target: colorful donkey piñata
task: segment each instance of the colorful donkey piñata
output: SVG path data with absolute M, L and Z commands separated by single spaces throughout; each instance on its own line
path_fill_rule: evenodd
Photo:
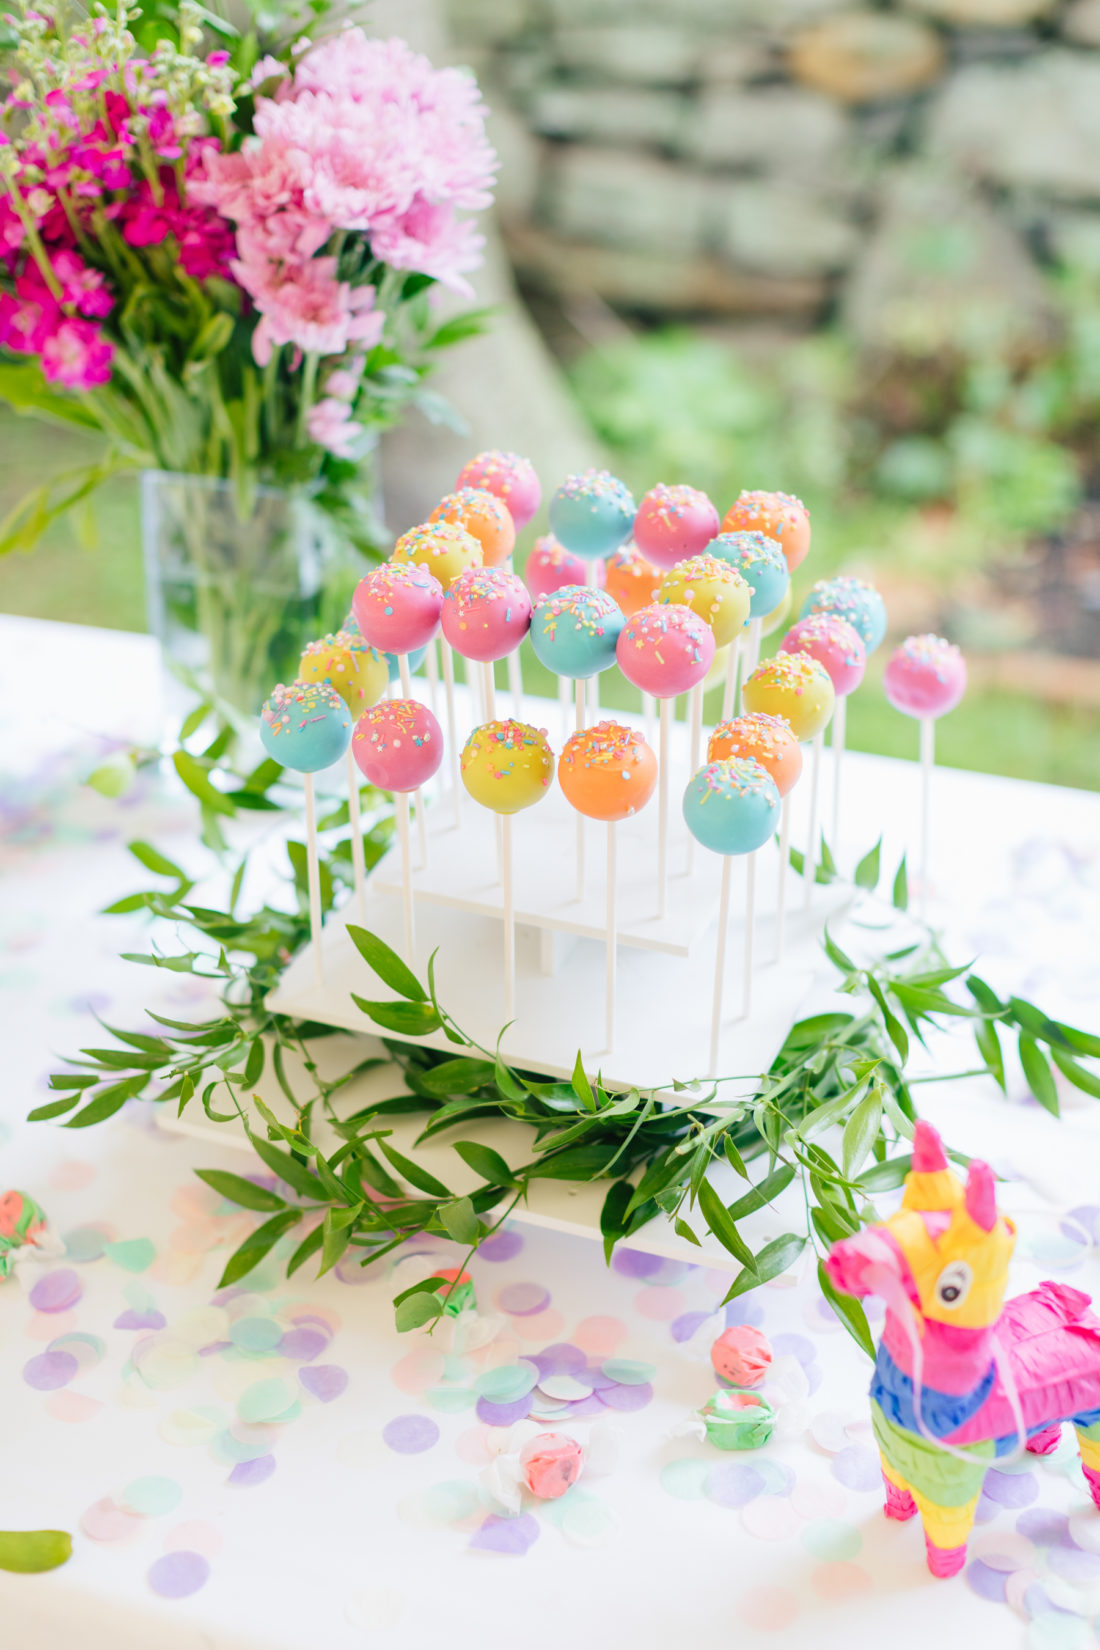
M 1076 1289 L 1052 1281 L 1003 1303 L 1008 1267 L 1015 1241 L 1015 1225 L 997 1212 L 993 1172 L 986 1163 L 971 1162 L 965 1187 L 949 1167 L 940 1137 L 931 1126 L 918 1122 L 902 1206 L 892 1218 L 834 1245 L 826 1265 L 835 1288 L 854 1296 L 878 1295 L 888 1308 L 871 1387 L 872 1416 L 885 1482 L 887 1516 L 904 1521 L 921 1512 L 930 1569 L 938 1577 L 960 1571 L 985 1473 L 996 1458 L 1026 1450 L 1043 1455 L 1057 1448 L 1061 1422 L 1073 1422 L 1092 1499 L 1100 1507 L 1100 1320 L 1088 1310 L 1090 1298 Z

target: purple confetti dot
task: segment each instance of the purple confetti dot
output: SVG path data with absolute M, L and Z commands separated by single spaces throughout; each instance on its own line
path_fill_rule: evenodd
M 1039 1582 L 1034 1582 L 1024 1592 L 1024 1604 L 1029 1616 L 1033 1619 L 1037 1616 L 1053 1612 L 1065 1614 L 1069 1612 L 1060 1612 Z
M 794 1487 L 796 1480 L 796 1476 L 793 1470 L 787 1464 L 776 1461 L 768 1461 L 768 1479 L 766 1483 L 764 1493 L 770 1496 L 787 1496 Z
M 623 1276 L 638 1280 L 644 1280 L 659 1272 L 664 1263 L 662 1257 L 649 1254 L 639 1250 L 618 1248 L 613 1256 L 612 1269 Z
M 476 1550 L 489 1551 L 512 1556 L 520 1556 L 526 1553 L 538 1538 L 540 1531 L 536 1520 L 531 1514 L 522 1514 L 518 1517 L 508 1518 L 490 1515 L 471 1539 L 470 1546 Z
M 862 1445 L 852 1444 L 841 1450 L 833 1459 L 831 1466 L 834 1477 L 848 1489 L 855 1491 L 881 1491 L 881 1472 L 878 1458 L 872 1450 Z
M 206 1345 L 199 1349 L 198 1356 L 203 1357 L 218 1355 L 226 1351 L 235 1351 L 234 1342 L 227 1340 L 221 1340 Z
M 1064 1544 L 1071 1541 L 1068 1516 L 1048 1508 L 1034 1507 L 1020 1513 L 1016 1521 L 1016 1531 L 1039 1546 Z
M 83 1292 L 83 1286 L 77 1273 L 70 1269 L 61 1269 L 47 1274 L 34 1285 L 29 1294 L 30 1303 L 35 1310 L 47 1313 L 55 1313 L 67 1310 L 79 1301 Z
M 308 1361 L 319 1355 L 327 1347 L 330 1338 L 319 1330 L 306 1327 L 297 1327 L 284 1333 L 278 1347 L 278 1351 L 282 1356 L 299 1361 Z
M 427 1416 L 413 1413 L 400 1416 L 387 1423 L 381 1434 L 386 1445 L 397 1453 L 408 1455 L 421 1453 L 431 1448 L 439 1441 L 440 1433 L 437 1424 Z
M 63 1350 L 46 1352 L 31 1358 L 23 1367 L 23 1378 L 28 1385 L 39 1391 L 53 1391 L 65 1386 L 79 1372 L 79 1363 L 75 1356 Z
M 803 1335 L 792 1333 L 779 1333 L 771 1337 L 772 1351 L 777 1355 L 791 1355 L 804 1367 L 817 1361 L 817 1349 L 813 1342 Z
M 574 1372 L 574 1377 L 579 1381 L 589 1385 L 592 1391 L 597 1392 L 622 1384 L 605 1374 L 601 1367 L 590 1368 Z
M 645 1408 L 653 1399 L 653 1386 L 647 1382 L 637 1384 L 617 1385 L 603 1389 L 596 1395 L 602 1404 L 617 1412 L 631 1412 Z
M 979 1498 L 975 1514 L 975 1524 L 983 1525 L 991 1522 L 998 1517 L 1002 1509 L 996 1501 L 982 1493 Z
M 138 1330 L 149 1331 L 163 1329 L 167 1321 L 164 1315 L 158 1311 L 139 1312 L 128 1308 L 114 1320 L 113 1327 L 124 1330 Z
M 673 1339 L 676 1343 L 681 1343 L 690 1339 L 711 1314 L 703 1311 L 692 1311 L 681 1315 L 671 1323 L 670 1330 Z
M 589 1418 L 607 1414 L 605 1409 L 596 1393 L 592 1393 L 583 1399 L 571 1402 L 567 1413 L 558 1419 L 571 1423 L 575 1420 Z M 557 1423 L 547 1422 L 551 1426 Z
M 1007 1576 L 981 1560 L 977 1560 L 969 1564 L 966 1571 L 966 1579 L 969 1586 L 976 1595 L 991 1602 L 1004 1603 L 1005 1599 Z
M 542 1284 L 518 1282 L 507 1285 L 501 1289 L 496 1298 L 501 1309 L 510 1315 L 521 1316 L 532 1315 L 544 1309 L 550 1302 L 550 1293 Z
M 347 1371 L 340 1365 L 310 1365 L 300 1369 L 298 1373 L 299 1382 L 312 1396 L 325 1403 L 329 1403 L 343 1394 L 347 1387 L 349 1378 Z
M 540 1377 L 559 1374 L 573 1374 L 586 1365 L 586 1354 L 578 1347 L 570 1343 L 552 1343 L 540 1352 L 531 1354 L 525 1354 L 525 1361 L 531 1362 L 538 1368 Z
M 351 1287 L 363 1286 L 373 1283 L 376 1275 L 369 1266 L 363 1266 L 360 1260 L 355 1258 L 343 1258 L 334 1269 L 334 1274 L 338 1282 Z
M 1069 1213 L 1069 1221 L 1076 1222 L 1075 1227 L 1065 1223 L 1061 1229 L 1064 1235 L 1080 1240 L 1080 1234 L 1078 1227 L 1083 1227 L 1094 1243 L 1100 1242 L 1100 1207 L 1089 1205 L 1075 1207 Z
M 1038 1496 L 1038 1484 L 1032 1472 L 1006 1474 L 992 1467 L 987 1473 L 983 1485 L 983 1493 L 1001 1507 L 1022 1508 L 1034 1502 Z
M 227 1482 L 231 1485 L 239 1487 L 255 1487 L 267 1481 L 276 1469 L 276 1458 L 269 1453 L 236 1464 L 229 1475 Z
M 477 1418 L 487 1425 L 499 1427 L 508 1427 L 527 1417 L 531 1409 L 534 1395 L 532 1391 L 512 1403 L 506 1404 L 494 1404 L 482 1397 L 477 1400 L 476 1410 Z
M 823 1378 L 823 1372 L 819 1364 L 815 1363 L 803 1367 L 808 1387 L 808 1396 L 813 1396 L 821 1385 Z
M 706 1486 L 707 1496 L 721 1506 L 734 1508 L 741 1507 L 761 1494 L 765 1487 L 765 1479 L 754 1467 L 742 1465 L 730 1465 L 715 1467 L 710 1471 Z
M 478 1250 L 478 1259 L 494 1263 L 505 1262 L 516 1257 L 523 1250 L 524 1240 L 519 1232 L 507 1230 L 492 1235 L 483 1242 Z
M 763 1306 L 750 1298 L 751 1293 L 745 1295 L 728 1304 L 725 1309 L 725 1327 L 743 1324 L 759 1327 L 764 1321 Z
M 1052 1549 L 1047 1556 L 1050 1570 L 1069 1583 L 1081 1586 L 1091 1586 L 1100 1574 L 1100 1556 L 1086 1551 L 1059 1546 Z
M 187 1597 L 201 1589 L 210 1576 L 210 1566 L 206 1558 L 196 1552 L 185 1550 L 177 1550 L 164 1555 L 153 1563 L 148 1572 L 147 1579 L 152 1590 L 163 1598 L 174 1599 Z

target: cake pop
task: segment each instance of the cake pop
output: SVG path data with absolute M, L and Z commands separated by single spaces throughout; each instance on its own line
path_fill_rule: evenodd
M 888 700 L 894 708 L 917 719 L 920 727 L 919 749 L 921 774 L 919 912 L 925 914 L 930 876 L 931 793 L 934 764 L 934 720 L 955 708 L 965 693 L 967 682 L 966 664 L 960 649 L 938 636 L 925 634 L 907 638 L 892 654 L 884 673 L 884 687 Z
M 518 533 L 534 517 L 541 501 L 541 487 L 536 471 L 529 460 L 511 452 L 491 450 L 480 453 L 463 467 L 457 479 L 456 488 L 474 488 L 489 491 L 506 506 Z
M 624 484 L 605 470 L 590 469 L 578 475 L 571 475 L 557 488 L 549 504 L 549 520 L 552 533 L 565 548 L 591 562 L 604 557 L 620 546 L 630 535 L 635 515 L 634 500 Z
M 466 486 L 444 497 L 428 518 L 431 523 L 445 522 L 462 527 L 481 544 L 484 566 L 495 567 L 507 562 L 514 549 L 516 532 L 514 521 L 505 504 L 489 490 Z
M 528 589 L 533 599 L 552 593 L 568 585 L 584 586 L 587 582 L 588 563 L 582 558 L 563 548 L 550 533 L 537 539 L 524 565 L 523 574 Z
M 423 566 L 407 561 L 393 561 L 376 568 L 359 581 L 352 599 L 352 611 L 363 638 L 371 646 L 385 653 L 409 654 L 428 645 L 439 629 L 444 590 L 439 580 Z
M 811 534 L 809 513 L 801 500 L 784 492 L 743 491 L 722 522 L 722 532 L 759 531 L 780 543 L 790 573 L 800 565 L 809 551 Z
M 650 562 L 633 545 L 625 545 L 608 557 L 604 567 L 604 587 L 614 598 L 625 616 L 631 616 L 641 608 L 650 605 L 657 600 L 657 593 L 662 577 L 662 570 Z
M 499 567 L 474 568 L 459 576 L 446 592 L 442 617 L 443 634 L 454 649 L 466 658 L 485 663 L 499 659 L 517 648 L 530 627 L 532 608 L 526 587 L 518 576 Z
M 708 554 L 698 554 L 677 564 L 663 575 L 656 600 L 661 604 L 680 604 L 693 610 L 711 629 L 716 647 L 728 645 L 742 631 L 749 619 L 751 600 L 751 589 L 745 578 L 728 562 Z
M 618 637 L 617 650 L 618 663 L 625 677 L 635 686 L 664 701 L 689 690 L 704 679 L 714 656 L 715 646 L 714 634 L 704 620 L 684 604 L 662 603 L 643 608 L 626 620 Z
M 461 573 L 484 563 L 481 543 L 461 525 L 449 522 L 420 524 L 409 530 L 398 539 L 392 555 L 393 562 L 425 567 L 445 590 Z
M 344 755 L 350 741 L 352 722 L 346 703 L 336 689 L 324 681 L 300 681 L 276 686 L 261 709 L 260 738 L 266 753 L 284 767 L 309 775 L 329 767 Z
M 610 667 L 616 661 L 616 646 L 624 625 L 623 615 L 614 599 L 604 591 L 582 586 L 567 586 L 537 600 L 532 614 L 530 635 L 532 647 L 539 661 L 556 675 L 579 679 L 587 679 Z
M 796 737 L 803 742 L 811 740 L 825 728 L 833 712 L 835 695 L 830 677 L 822 665 L 805 653 L 790 654 L 782 653 L 760 664 L 744 685 L 744 703 L 747 711 L 766 713 L 786 717 Z
M 791 628 L 780 643 L 780 652 L 787 654 L 804 653 L 817 660 L 829 675 L 837 700 L 845 698 L 862 682 L 866 661 L 866 651 L 859 632 L 849 623 L 834 613 L 815 613 L 799 620 Z
M 750 619 L 764 621 L 776 610 L 789 588 L 790 578 L 785 558 L 780 543 L 761 531 L 747 531 L 722 532 L 706 546 L 707 554 L 726 562 L 740 573 L 750 587 Z
M 874 653 L 884 640 L 887 627 L 887 613 L 882 597 L 874 587 L 859 578 L 843 575 L 814 583 L 802 604 L 800 616 L 804 617 L 812 613 L 831 612 L 846 620 L 859 631 L 868 656 Z
M 785 717 L 755 711 L 720 724 L 713 732 L 707 747 L 707 762 L 734 757 L 748 758 L 757 761 L 773 779 L 782 802 L 779 842 L 779 858 L 775 939 L 775 962 L 781 961 L 784 939 L 786 878 L 789 856 L 791 810 L 790 795 L 802 772 L 803 760 L 801 747 Z
M 342 630 L 309 643 L 301 656 L 299 675 L 300 681 L 332 685 L 356 718 L 385 693 L 388 683 L 388 671 L 384 655 L 347 631 Z
M 442 763 L 444 740 L 438 721 L 427 707 L 416 700 L 396 698 L 385 700 L 366 711 L 356 723 L 351 746 L 356 763 L 369 783 L 385 791 L 405 793 L 413 792 L 433 777 Z
M 634 524 L 634 540 L 639 550 L 655 565 L 668 570 L 678 562 L 700 555 L 719 531 L 719 513 L 705 493 L 690 486 L 659 484 L 645 494 L 637 511 Z

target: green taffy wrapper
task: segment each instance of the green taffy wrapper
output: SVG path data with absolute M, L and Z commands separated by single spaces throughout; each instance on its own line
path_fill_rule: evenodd
M 775 1413 L 771 1405 L 756 1392 L 740 1388 L 721 1389 L 711 1396 L 698 1412 L 705 1424 L 708 1441 L 724 1451 L 760 1449 L 770 1441 L 775 1425 Z

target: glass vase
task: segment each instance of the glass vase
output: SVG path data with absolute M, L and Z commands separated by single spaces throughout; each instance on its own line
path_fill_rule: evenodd
M 304 494 L 263 487 L 252 489 L 244 499 L 233 482 L 207 476 L 150 470 L 142 474 L 142 529 L 149 627 L 161 642 L 168 670 L 190 688 L 211 692 L 248 718 L 256 715 L 275 683 L 295 680 L 302 650 L 309 641 L 342 625 L 356 581 L 366 564 Z

